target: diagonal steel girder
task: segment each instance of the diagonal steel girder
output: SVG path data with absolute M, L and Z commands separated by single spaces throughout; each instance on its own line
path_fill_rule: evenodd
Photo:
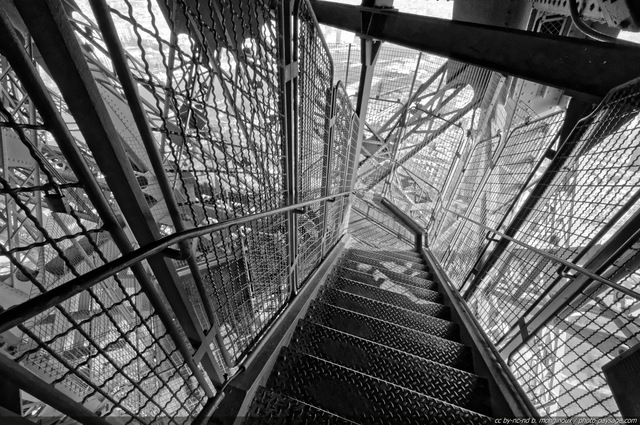
M 86 61 L 82 50 L 68 21 L 62 2 L 55 0 L 40 0 L 31 2 L 18 2 L 16 5 L 41 54 L 60 90 L 111 190 L 140 245 L 144 246 L 156 241 L 160 235 L 158 227 L 152 216 L 141 189 L 138 184 L 127 156 Z M 171 260 L 159 255 L 148 258 L 148 262 L 188 339 L 196 349 L 208 339 L 199 323 L 193 306 L 190 302 Z M 213 382 L 218 384 L 225 380 L 212 352 L 208 352 L 202 362 Z
M 331 26 L 373 38 L 445 57 L 566 90 L 569 95 L 588 101 L 600 100 L 611 89 L 640 75 L 640 47 L 623 42 L 617 43 L 605 43 L 592 40 L 546 35 L 525 31 L 451 20 L 440 19 L 388 10 L 375 9 L 316 0 L 312 4 L 319 23 Z M 363 29 L 362 12 L 373 15 L 372 23 Z

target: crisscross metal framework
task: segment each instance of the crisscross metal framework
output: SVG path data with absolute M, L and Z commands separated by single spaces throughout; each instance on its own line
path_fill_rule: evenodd
M 3 210 L 1 220 L 2 350 L 30 379 L 43 380 L 91 415 L 122 417 L 127 423 L 178 423 L 184 418 L 194 419 L 244 359 L 345 232 L 356 156 L 357 119 L 343 86 L 334 82 L 332 60 L 308 2 L 234 1 L 213 2 L 140 0 L 63 2 L 55 0 L 17 6 L 25 26 L 11 19 L 9 11 L 0 11 L 3 30 L 11 36 L 0 42 L 0 66 Z M 51 416 L 61 407 L 23 392 L 23 414 Z M 65 42 L 62 50 L 50 51 L 57 36 Z M 46 38 L 32 29 L 50 27 Z
M 509 362 L 513 372 L 541 414 L 567 416 L 579 415 L 598 416 L 618 415 L 619 411 L 600 367 L 637 344 L 639 333 L 637 307 L 640 300 L 636 279 L 637 210 L 638 190 L 637 162 L 638 136 L 637 81 L 611 91 L 593 113 L 583 118 L 567 136 L 561 132 L 564 113 L 558 112 L 515 126 L 504 139 L 485 139 L 467 149 L 458 170 L 459 177 L 445 189 L 441 204 L 435 207 L 428 228 L 430 248 L 491 339 Z
M 412 245 L 412 235 L 380 205 L 379 196 L 385 196 L 425 228 L 427 245 L 490 339 L 506 359 L 512 371 L 541 415 L 566 416 L 601 416 L 620 415 L 601 367 L 638 343 L 639 331 L 637 274 L 638 200 L 637 164 L 638 134 L 637 81 L 614 89 L 590 114 L 553 88 L 385 43 L 378 56 L 356 190 L 359 195 L 351 215 L 351 232 L 360 245 L 375 248 L 371 240 L 405 240 L 401 250 Z M 346 75 L 357 49 L 347 45 L 331 45 L 340 74 Z M 393 65 L 403 61 L 402 69 Z

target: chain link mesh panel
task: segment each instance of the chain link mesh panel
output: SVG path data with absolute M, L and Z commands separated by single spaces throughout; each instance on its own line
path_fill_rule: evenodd
M 19 325 L 12 334 L 3 336 L 4 352 L 28 370 L 77 401 L 104 414 L 123 417 L 133 423 L 146 423 L 151 419 L 174 424 L 174 417 L 194 418 L 204 404 L 205 396 L 196 379 L 131 271 L 126 270 Z M 36 110 L 10 67 L 3 60 L 2 103 L 2 188 L 5 209 L 1 239 L 2 297 L 3 306 L 17 304 L 63 284 L 119 257 L 121 253 L 102 224 L 101 219 L 51 134 L 45 130 Z M 87 154 L 87 162 L 91 164 L 91 156 Z
M 109 2 L 109 14 L 115 25 L 176 202 L 186 227 L 200 227 L 285 207 L 285 170 L 281 35 L 277 24 L 280 7 L 269 1 L 224 0 L 220 2 L 119 0 Z M 4 347 L 19 363 L 93 411 L 138 423 L 171 423 L 195 418 L 206 401 L 204 392 L 129 269 L 110 278 L 20 325 L 17 341 Z M 1 263 L 3 290 L 27 289 L 22 301 L 53 288 L 121 256 L 83 188 L 21 90 L 6 61 L 0 57 L 2 144 L 18 150 L 2 149 L 2 193 L 4 205 Z M 210 304 L 219 327 L 221 346 L 214 341 L 209 346 L 223 369 L 223 351 L 233 363 L 245 357 L 288 302 L 291 293 L 286 214 L 275 214 L 194 239 L 196 268 L 206 288 L 204 299 L 185 260 L 172 261 L 203 334 L 217 332 L 205 306 Z M 299 64 L 297 133 L 300 143 L 297 161 L 299 202 L 348 191 L 355 168 L 357 122 L 344 87 L 334 87 L 332 61 L 308 1 L 299 3 L 295 47 Z M 69 7 L 69 21 L 84 51 L 86 61 L 125 150 L 160 237 L 175 233 L 176 217 L 172 217 L 114 69 L 109 51 L 87 1 L 80 1 Z M 338 195 L 333 201 L 313 203 L 298 220 L 300 283 L 316 268 L 326 252 L 336 244 L 346 224 L 349 199 Z M 49 93 L 117 214 L 121 213 L 55 83 L 41 70 Z
M 545 323 L 512 352 L 509 365 L 542 415 L 577 416 L 608 416 L 620 414 L 600 368 L 638 341 L 637 299 L 598 283 L 579 290 L 564 306 L 556 301 L 556 295 L 576 278 L 556 257 L 581 265 L 606 254 L 607 241 L 627 226 L 631 226 L 638 209 L 639 182 L 637 174 L 638 129 L 637 86 L 636 81 L 612 92 L 591 115 L 581 121 L 563 145 L 557 146 L 563 114 L 558 113 L 522 124 L 511 131 L 503 146 L 497 139 L 481 141 L 471 152 L 464 172 L 446 210 L 439 211 L 432 220 L 434 251 L 456 287 L 463 289 L 470 288 L 468 303 L 481 325 L 499 348 L 508 346 L 513 338 L 535 320 Z M 637 253 L 635 245 L 618 257 L 602 276 L 637 292 Z M 512 242 L 497 254 L 491 253 L 501 237 L 488 230 L 507 231 L 517 215 L 521 224 L 513 234 L 523 246 Z M 473 276 L 483 269 L 479 279 Z
M 327 176 L 330 158 L 331 143 L 330 138 L 330 124 L 333 99 L 333 62 L 310 5 L 307 1 L 302 1 L 298 13 L 298 59 L 299 66 L 298 87 L 298 104 L 299 108 L 298 133 L 299 156 L 298 161 L 298 201 L 305 201 L 328 195 Z M 304 214 L 298 216 L 299 265 L 298 286 L 300 287 L 322 258 L 322 237 L 327 218 L 324 201 L 309 206 Z

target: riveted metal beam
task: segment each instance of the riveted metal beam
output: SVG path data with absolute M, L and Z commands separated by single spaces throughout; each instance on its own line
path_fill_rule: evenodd
M 323 1 L 312 1 L 314 11 L 320 23 L 373 38 L 475 65 L 565 90 L 571 95 L 590 101 L 601 99 L 611 89 L 640 75 L 640 48 L 626 43 L 606 43 L 590 40 L 547 35 L 519 30 L 421 16 L 380 9 L 374 9 Z M 370 25 L 362 29 L 361 15 L 365 11 L 373 16 Z

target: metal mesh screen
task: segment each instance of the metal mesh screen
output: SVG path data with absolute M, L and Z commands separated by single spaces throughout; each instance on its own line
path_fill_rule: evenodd
M 385 207 L 368 198 L 364 199 L 354 197 L 351 209 L 349 227 L 349 232 L 355 245 L 373 249 L 387 249 L 410 250 L 415 248 L 415 237 L 413 233 L 397 221 L 397 219 L 388 212 Z
M 283 40 L 278 18 L 283 9 L 269 1 L 224 0 L 220 2 L 125 0 L 109 2 L 109 16 L 116 28 L 132 76 L 179 213 L 173 216 L 157 175 L 153 171 L 150 147 L 145 147 L 114 66 L 116 62 L 87 2 L 82 0 L 68 8 L 68 18 L 127 157 L 125 167 L 131 167 L 145 201 L 142 209 L 158 227 L 158 238 L 176 233 L 176 218 L 187 228 L 207 226 L 285 207 L 286 189 L 285 168 L 288 160 L 297 161 L 296 186 L 299 203 L 335 193 L 336 198 L 308 205 L 298 217 L 298 245 L 290 248 L 286 213 L 277 213 L 202 236 L 193 241 L 195 261 L 168 260 L 195 315 L 194 322 L 205 337 L 220 335 L 206 343 L 223 372 L 246 356 L 291 298 L 291 250 L 296 254 L 301 285 L 345 231 L 350 202 L 342 193 L 349 190 L 355 168 L 357 123 L 345 88 L 334 84 L 332 61 L 308 1 L 299 2 L 292 40 Z M 197 416 L 206 400 L 200 368 L 197 380 L 146 294 L 129 269 L 103 281 L 13 329 L 2 348 L 20 364 L 94 412 L 142 423 L 170 423 Z M 17 304 L 122 256 L 85 191 L 25 95 L 5 59 L 0 57 L 0 135 L 2 142 L 2 192 L 0 277 L 3 291 L 20 295 L 11 304 Z M 292 44 L 297 62 L 295 133 L 299 143 L 297 158 L 285 158 L 285 123 L 282 56 L 283 42 Z M 117 216 L 123 215 L 99 167 L 54 80 L 39 70 L 64 121 Z M 134 247 L 139 245 L 125 225 L 127 236 Z M 151 276 L 153 268 L 145 262 L 143 268 Z
M 300 202 L 327 195 L 327 178 L 330 148 L 330 126 L 333 92 L 333 63 L 308 1 L 302 2 L 298 13 L 298 51 L 299 73 L 298 81 L 299 105 L 298 137 L 299 153 L 298 168 L 299 172 L 298 195 Z M 299 260 L 298 287 L 302 284 L 322 258 L 322 245 L 323 223 L 327 218 L 324 202 L 310 205 L 306 212 L 298 217 Z
M 609 268 L 599 269 L 602 276 L 637 291 L 637 262 L 635 245 L 614 255 L 612 250 L 625 232 L 631 237 L 637 211 L 638 189 L 637 165 L 638 135 L 637 82 L 612 91 L 593 114 L 581 120 L 564 144 L 558 144 L 563 113 L 556 113 L 515 126 L 502 144 L 498 138 L 486 139 L 471 150 L 463 174 L 449 200 L 442 201 L 450 206 L 433 215 L 431 231 L 433 249 L 455 286 L 467 292 L 468 303 L 490 338 L 509 355 L 511 368 L 542 415 L 569 415 L 606 416 L 619 414 L 600 367 L 637 342 L 638 325 L 637 308 L 638 299 L 599 283 L 578 287 L 564 303 L 557 297 L 563 291 L 571 290 L 582 277 L 555 258 L 586 266 L 612 255 Z M 511 243 L 494 253 L 505 241 L 489 229 L 512 233 L 521 244 Z M 523 330 L 534 332 L 531 336 L 520 337 Z
M 3 335 L 4 351 L 25 368 L 75 400 L 103 413 L 145 423 L 151 418 L 171 422 L 173 417 L 194 417 L 204 405 L 204 393 L 131 271 L 125 271 L 107 280 L 22 324 L 9 334 Z M 4 201 L 1 254 L 3 306 L 17 304 L 69 281 L 113 260 L 121 255 L 87 195 L 51 134 L 45 131 L 34 107 L 11 69 L 4 61 L 0 112 L 2 125 L 2 189 Z

